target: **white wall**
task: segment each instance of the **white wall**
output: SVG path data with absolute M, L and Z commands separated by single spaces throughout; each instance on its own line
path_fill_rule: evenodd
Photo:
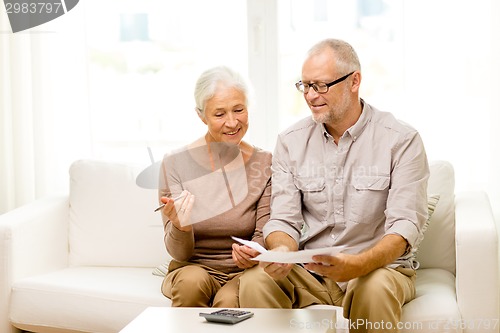
M 492 57 L 493 61 L 491 71 L 488 75 L 491 79 L 491 87 L 489 93 L 492 99 L 490 117 L 489 122 L 490 130 L 492 134 L 490 154 L 491 158 L 490 163 L 491 177 L 491 181 L 488 185 L 488 190 L 493 207 L 497 223 L 498 232 L 500 233 L 500 102 L 498 96 L 500 96 L 500 2 L 493 0 L 490 13 L 490 19 L 492 23 L 492 33 L 490 37 L 490 41 L 492 46 Z
M 423 136 L 430 159 L 445 159 L 452 162 L 456 169 L 457 190 L 480 189 L 488 192 L 498 221 L 500 217 L 500 136 L 500 108 L 496 97 L 500 90 L 500 1 L 494 0 L 402 0 L 404 12 L 401 18 L 402 30 L 397 34 L 404 39 L 402 68 L 394 66 L 394 72 L 404 74 L 402 94 L 385 99 L 368 101 L 395 114 L 417 128 Z M 89 106 L 77 92 L 82 92 L 86 86 L 82 50 L 85 40 L 81 33 L 83 16 L 81 3 L 65 16 L 55 20 L 52 28 L 57 32 L 37 39 L 37 34 L 10 35 L 4 32 L 0 37 L 3 45 L 9 46 L 17 39 L 33 37 L 35 47 L 38 40 L 49 40 L 61 50 L 71 48 L 73 56 L 65 57 L 65 53 L 60 54 L 58 59 L 63 60 L 67 69 L 58 76 L 50 75 L 51 66 L 35 73 L 44 73 L 45 77 L 34 76 L 38 83 L 33 83 L 35 88 L 51 80 L 58 80 L 53 85 L 53 93 L 62 97 L 49 102 L 50 108 L 44 107 L 54 119 L 41 118 L 47 125 L 43 130 L 47 141 L 33 140 L 50 155 L 37 158 L 46 162 L 36 172 L 37 176 L 48 180 L 34 192 L 38 198 L 56 188 L 60 189 L 67 185 L 67 163 L 78 156 L 87 157 L 99 149 L 89 146 L 93 141 L 88 122 L 96 121 L 85 114 Z M 253 143 L 268 149 L 273 149 L 276 134 L 281 125 L 278 112 L 280 88 L 276 78 L 283 71 L 300 74 L 299 66 L 278 67 L 279 43 L 277 23 L 277 0 L 247 0 L 249 75 L 255 87 L 256 103 L 252 109 L 252 124 L 249 135 Z M 364 78 L 364 85 L 376 86 L 382 78 L 367 72 Z M 5 54 L 7 47 L 1 47 L 0 54 L 3 68 L 23 70 L 8 63 Z M 362 54 L 363 62 L 370 62 L 377 52 L 376 45 Z M 10 106 L 3 100 L 0 106 L 3 121 L 10 121 L 3 113 Z M 313 43 L 318 36 L 310 28 L 304 35 Z M 32 66 L 48 66 L 39 59 L 33 59 Z M 343 37 L 342 32 L 331 30 L 331 37 Z M 148 162 L 145 149 L 138 159 Z M 48 96 L 37 96 L 36 90 L 34 96 L 45 102 Z M 6 13 L 0 13 L 0 20 L 6 20 Z M 0 178 L 8 179 L 13 178 L 5 173 Z M 214 3 L 213 10 L 222 10 Z M 119 118 L 113 126 L 120 126 Z M 92 19 L 87 12 L 87 22 Z M 22 97 L 12 105 L 23 101 Z M 20 161 L 18 165 L 31 162 Z M 43 26 L 46 31 L 52 26 Z M 27 130 L 20 124 L 20 130 Z M 14 78 L 19 73 L 11 73 Z M 293 50 L 300 47 L 292 45 Z M 5 153 L 8 157 L 14 153 Z M 79 58 L 73 57 L 78 52 Z M 3 129 L 10 125 L 5 123 Z M 304 53 L 305 49 L 296 52 Z

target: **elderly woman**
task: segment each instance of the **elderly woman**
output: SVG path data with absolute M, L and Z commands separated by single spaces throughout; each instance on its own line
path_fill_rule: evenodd
M 256 265 L 252 258 L 258 255 L 257 251 L 234 241 L 231 236 L 252 240 L 263 245 L 262 228 L 269 218 L 270 196 L 270 174 L 271 154 L 242 140 L 249 126 L 248 113 L 248 88 L 241 76 L 226 67 L 216 67 L 204 72 L 197 81 L 194 94 L 197 114 L 207 128 L 206 134 L 191 144 L 163 157 L 160 174 L 159 199 L 165 205 L 162 211 L 165 244 L 168 252 L 173 257 L 162 285 L 162 293 L 172 300 L 172 306 L 195 307 L 238 307 L 238 279 L 245 270 Z

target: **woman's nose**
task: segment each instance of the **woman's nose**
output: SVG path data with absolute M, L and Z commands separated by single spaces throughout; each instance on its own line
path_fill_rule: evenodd
M 227 116 L 225 124 L 228 127 L 235 127 L 237 125 L 238 121 L 237 117 L 233 113 L 229 113 Z

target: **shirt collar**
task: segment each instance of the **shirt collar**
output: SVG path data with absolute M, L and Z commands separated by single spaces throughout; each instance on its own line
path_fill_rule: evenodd
M 373 114 L 372 108 L 366 103 L 365 103 L 363 99 L 360 99 L 362 106 L 362 112 L 357 122 L 346 131 L 350 135 L 353 140 L 354 141 L 358 140 L 357 139 L 361 134 L 372 117 L 372 112 Z
M 328 142 L 329 140 L 333 140 L 333 136 L 330 135 L 327 131 L 324 123 L 319 124 L 321 125 L 322 133 L 323 131 L 323 136 L 325 140 L 325 142 Z
M 373 111 L 371 107 L 362 99 L 360 99 L 362 106 L 362 112 L 359 118 L 355 124 L 346 130 L 346 131 L 351 137 L 353 141 L 356 141 L 359 136 L 363 131 L 367 124 L 371 119 Z M 324 123 L 321 124 L 324 137 L 326 141 L 334 139 L 327 131 Z

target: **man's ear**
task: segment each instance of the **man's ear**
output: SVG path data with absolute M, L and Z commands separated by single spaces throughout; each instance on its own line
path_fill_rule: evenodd
M 354 91 L 359 91 L 361 82 L 362 76 L 360 71 L 355 71 L 353 74 L 352 85 L 351 90 Z
M 206 119 L 204 115 L 200 109 L 196 108 L 195 109 L 195 110 L 199 117 L 203 122 L 206 126 L 207 122 Z

